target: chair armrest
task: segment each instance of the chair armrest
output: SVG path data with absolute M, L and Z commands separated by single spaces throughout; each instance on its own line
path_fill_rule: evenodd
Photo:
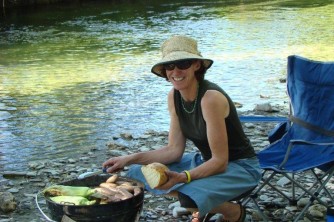
M 239 116 L 240 121 L 243 122 L 284 122 L 288 121 L 288 119 L 287 117 L 275 116 Z
M 285 156 L 283 160 L 279 166 L 279 168 L 281 168 L 285 165 L 289 158 L 291 150 L 292 149 L 294 144 L 298 144 L 315 145 L 326 146 L 330 145 L 334 145 L 334 141 L 315 141 L 297 140 L 290 140 L 290 141 L 289 145 L 285 154 Z
M 277 116 L 239 116 L 240 121 L 246 123 L 244 122 L 255 123 L 259 123 L 276 122 L 278 123 L 275 128 L 270 131 L 268 135 L 268 139 L 270 143 L 272 143 L 279 139 L 286 133 L 289 128 L 290 124 L 291 125 L 289 120 L 287 117 Z
M 334 145 L 334 140 L 329 141 L 317 140 L 312 141 L 300 140 L 294 139 L 296 140 L 290 140 L 290 143 L 296 144 L 294 143 L 300 143 L 312 145 Z

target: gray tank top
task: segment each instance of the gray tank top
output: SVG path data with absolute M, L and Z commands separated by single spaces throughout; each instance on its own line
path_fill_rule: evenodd
M 222 88 L 215 84 L 204 79 L 199 85 L 197 102 L 182 102 L 180 93 L 178 90 L 174 90 L 174 99 L 175 109 L 178 116 L 182 132 L 187 139 L 191 140 L 201 153 L 204 159 L 205 160 L 209 160 L 212 156 L 208 141 L 206 127 L 206 123 L 203 117 L 201 106 L 201 100 L 207 90 L 216 90 L 222 93 L 227 98 L 230 108 L 229 116 L 225 118 L 228 138 L 229 157 L 229 161 L 246 158 L 254 157 L 255 153 L 250 141 L 245 134 L 241 124 L 234 104 L 230 98 Z M 194 107 L 194 111 L 188 114 L 188 112 Z M 187 113 L 184 109 L 184 108 L 188 111 Z

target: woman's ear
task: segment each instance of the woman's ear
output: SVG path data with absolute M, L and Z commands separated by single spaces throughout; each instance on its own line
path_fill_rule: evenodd
M 195 71 L 198 71 L 201 67 L 201 61 L 199 60 L 195 60 L 194 63 L 194 67 Z

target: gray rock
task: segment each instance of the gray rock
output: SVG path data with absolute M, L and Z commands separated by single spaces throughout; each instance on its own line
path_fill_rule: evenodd
M 128 154 L 126 152 L 119 150 L 110 150 L 109 153 L 111 156 L 122 156 Z
M 4 171 L 3 173 L 3 177 L 7 178 L 8 177 L 19 177 L 26 176 L 27 174 L 27 172 L 21 171 Z
M 133 137 L 131 134 L 127 133 L 122 133 L 120 134 L 121 138 L 122 138 L 126 140 L 130 140 L 134 138 Z
M 143 135 L 138 138 L 143 139 L 148 139 L 152 137 L 152 135 L 146 134 Z
M 324 214 L 325 212 L 326 214 L 327 209 L 328 208 L 320 204 L 316 204 L 314 205 L 313 205 L 309 207 L 309 211 L 318 211 Z
M 285 177 L 282 177 L 282 178 L 278 180 L 276 184 L 282 187 L 285 187 L 286 185 L 291 183 L 291 181 Z
M 269 103 L 266 103 L 262 104 L 257 104 L 254 109 L 254 111 L 272 112 L 278 112 L 279 110 L 275 107 L 274 107 Z
M 11 212 L 15 210 L 17 206 L 17 204 L 13 195 L 9 192 L 0 192 L 0 208 L 2 211 L 6 213 Z
M 155 145 L 151 147 L 152 149 L 156 150 L 161 148 L 163 146 L 159 145 Z
M 297 202 L 297 206 L 299 207 L 303 207 L 306 206 L 309 201 L 309 198 L 302 198 Z
M 324 214 L 321 212 L 317 210 L 312 209 L 308 211 L 311 216 L 315 217 L 320 218 L 324 217 Z
M 174 207 L 172 212 L 173 217 L 180 217 L 181 215 L 185 215 L 190 213 L 186 208 L 180 207 Z
M 19 191 L 19 189 L 15 188 L 11 188 L 7 190 L 9 192 L 13 194 L 14 193 L 18 193 Z
M 70 158 L 69 160 L 68 158 L 68 163 L 73 164 L 75 164 L 77 161 L 74 159 Z
M 172 203 L 168 206 L 169 207 L 167 208 L 172 210 L 176 207 L 180 207 L 181 205 L 179 201 Z
M 147 146 L 143 146 L 138 149 L 141 153 L 142 152 L 149 151 L 150 150 Z

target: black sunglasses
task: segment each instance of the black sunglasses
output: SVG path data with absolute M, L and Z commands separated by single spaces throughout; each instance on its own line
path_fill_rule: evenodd
M 169 71 L 176 69 L 174 68 L 176 67 L 181 70 L 185 70 L 189 68 L 193 64 L 193 60 L 182 60 L 184 61 L 180 61 L 171 63 L 163 64 L 163 68 Z

